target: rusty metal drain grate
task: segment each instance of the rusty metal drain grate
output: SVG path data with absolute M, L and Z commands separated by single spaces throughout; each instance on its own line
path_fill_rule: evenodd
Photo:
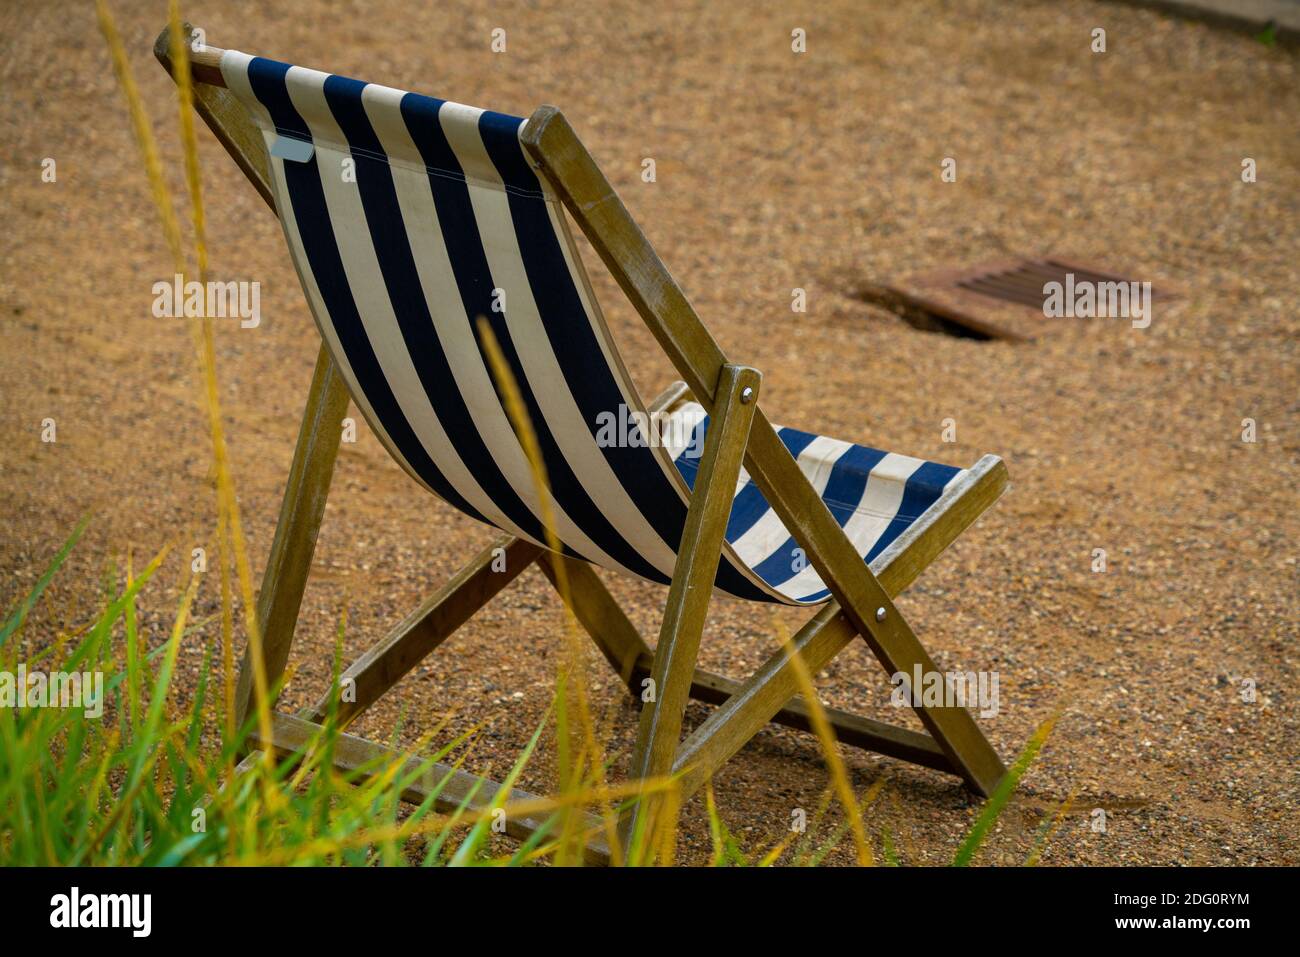
M 1030 340 L 1042 334 L 1053 321 L 1044 316 L 1045 286 L 1055 281 L 1064 288 L 1089 283 L 1099 288 L 1112 283 L 1128 284 L 1138 281 L 1104 269 L 1055 257 L 1040 257 L 994 262 L 961 269 L 946 269 L 913 275 L 887 285 L 868 284 L 859 288 L 859 298 L 887 308 L 919 328 L 984 339 Z M 1166 300 L 1177 297 L 1164 285 L 1159 290 L 1151 286 L 1151 300 Z
M 1054 259 L 1023 260 L 1008 268 L 980 270 L 954 283 L 959 288 L 993 298 L 1041 309 L 1044 302 L 1043 288 L 1047 283 L 1056 282 L 1065 285 L 1069 276 L 1073 283 L 1090 282 L 1095 284 L 1110 283 L 1129 283 L 1135 280 Z M 1157 297 L 1157 291 L 1152 288 L 1152 298 Z

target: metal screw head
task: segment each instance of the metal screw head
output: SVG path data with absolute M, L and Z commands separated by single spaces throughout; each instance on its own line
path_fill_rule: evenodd
M 875 617 L 878 622 L 882 622 L 886 619 L 887 613 L 885 607 L 879 607 L 875 613 Z
M 754 400 L 755 392 L 753 388 L 747 386 L 742 391 L 740 395 L 740 402 L 743 404 L 748 404 Z

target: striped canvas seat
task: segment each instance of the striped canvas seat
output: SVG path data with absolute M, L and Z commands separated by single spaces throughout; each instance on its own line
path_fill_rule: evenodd
M 668 584 L 685 522 L 700 439 L 707 424 L 702 407 L 689 402 L 672 412 L 662 444 L 655 429 L 640 429 L 644 409 L 619 357 L 573 244 L 560 203 L 533 167 L 518 138 L 524 120 L 226 50 L 220 65 L 227 86 L 248 108 L 268 140 L 277 210 L 312 313 L 356 404 L 390 454 L 419 484 L 473 518 L 543 545 L 542 512 L 526 458 L 498 397 L 475 330 L 477 317 L 487 317 L 516 378 L 542 450 L 554 500 L 557 532 L 566 553 L 610 569 Z M 873 558 L 931 505 L 959 470 L 783 428 L 781 437 L 866 560 Z M 716 580 L 717 590 L 740 598 L 796 604 L 823 602 L 829 593 L 752 483 L 741 474 Z M 610 419 L 631 424 L 607 442 Z
M 965 470 L 778 426 L 778 435 L 865 561 L 870 562 L 940 498 L 945 488 Z M 803 603 L 823 602 L 829 595 L 815 569 L 808 565 L 802 550 L 771 509 L 760 490 L 742 468 L 724 537 L 742 562 L 785 597 Z M 676 408 L 662 425 L 666 446 L 686 483 L 693 489 L 709 418 L 701 405 L 689 401 Z

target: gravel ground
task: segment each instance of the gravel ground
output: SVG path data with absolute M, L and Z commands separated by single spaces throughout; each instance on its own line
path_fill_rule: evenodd
M 729 354 L 765 370 L 764 406 L 776 421 L 962 466 L 988 451 L 1006 458 L 1014 487 L 899 602 L 943 667 L 998 671 L 1001 713 L 981 722 L 1003 756 L 1013 756 L 1041 720 L 1060 708 L 1058 728 L 980 856 L 985 863 L 1022 862 L 1042 814 L 1076 791 L 1075 809 L 1047 851 L 1044 864 L 1297 864 L 1296 557 L 1297 274 L 1300 270 L 1297 54 L 1129 7 L 1087 2 L 764 5 L 663 3 L 416 5 L 342 2 L 186 4 L 212 42 L 524 115 L 541 101 L 561 105 Z M 42 614 L 37 634 L 84 619 L 108 561 L 142 563 L 167 543 L 176 545 L 145 605 L 152 641 L 162 641 L 191 549 L 214 525 L 208 448 L 184 326 L 151 317 L 151 285 L 171 269 L 91 5 L 57 1 L 0 12 L 0 324 L 0 597 L 24 592 L 80 515 L 92 514 L 91 530 Z M 342 454 L 303 611 L 288 705 L 308 703 L 325 683 L 336 624 L 346 608 L 350 658 L 490 540 L 492 534 L 417 491 L 364 428 Z M 242 511 L 255 561 L 264 559 L 318 341 L 275 222 L 207 132 L 201 134 L 215 276 L 261 282 L 262 325 L 218 329 L 220 375 Z M 1036 344 L 1012 345 L 925 333 L 855 298 L 854 289 L 909 272 L 1044 251 L 1115 264 L 1183 291 L 1141 331 L 1120 320 L 1059 320 Z M 535 570 L 507 590 L 358 725 L 382 738 L 404 713 L 407 739 L 451 711 L 453 730 L 489 721 L 470 766 L 501 776 L 544 712 L 563 638 L 558 600 Z M 721 815 L 748 846 L 766 846 L 783 836 L 795 807 L 816 808 L 828 779 L 814 739 L 775 727 L 762 733 L 714 780 Z M 874 834 L 889 828 L 907 864 L 947 861 L 978 807 L 950 777 L 845 748 L 855 788 L 887 782 L 867 821 Z M 166 4 L 114 2 L 176 187 L 180 156 L 170 84 L 148 52 Z M 703 666 L 740 675 L 773 650 L 773 611 L 717 599 L 704 640 Z M 889 720 L 915 722 L 889 706 L 887 682 L 861 643 L 817 677 L 826 702 Z M 674 376 L 638 319 L 598 268 L 592 272 L 641 391 L 651 396 Z M 597 704 L 613 713 L 612 742 L 625 764 L 637 714 L 610 675 L 594 670 Z M 655 635 L 664 591 L 635 581 L 610 581 L 645 634 Z M 680 859 L 705 860 L 709 833 L 700 799 L 684 808 Z M 549 744 L 521 783 L 542 792 L 552 784 Z M 200 657 L 197 639 L 183 659 L 182 692 L 192 687 Z M 792 288 L 807 289 L 808 314 L 790 312 Z M 492 28 L 507 29 L 507 53 L 489 52 Z M 1107 53 L 1090 52 L 1092 28 L 1106 28 Z M 1241 182 L 1242 158 L 1257 160 L 1258 182 Z M 807 53 L 790 52 L 793 28 L 807 30 Z M 657 183 L 640 181 L 642 158 L 656 159 Z M 943 158 L 957 159 L 957 182 L 940 181 Z M 44 418 L 57 420 L 57 443 L 40 442 Z M 41 182 L 43 158 L 57 160 L 57 183 Z M 1242 442 L 1242 419 L 1256 420 L 1257 442 Z M 1092 571 L 1093 549 L 1107 550 L 1106 573 Z M 215 577 L 203 589 L 202 609 L 215 608 Z M 956 444 L 941 439 L 945 418 L 957 422 Z

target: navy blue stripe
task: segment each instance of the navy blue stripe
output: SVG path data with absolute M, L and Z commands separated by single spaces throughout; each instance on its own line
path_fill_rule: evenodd
M 735 497 L 725 534 L 727 541 L 734 544 L 766 514 L 770 507 L 756 483 L 750 479 Z M 695 427 L 688 450 L 694 450 L 696 454 L 690 457 L 685 451 L 676 460 L 677 468 L 692 489 L 698 473 L 698 453 L 702 449 L 709 419 L 706 415 Z M 794 458 L 798 457 L 816 435 L 788 428 L 780 428 L 778 436 Z
M 871 471 L 886 454 L 866 447 L 854 445 L 845 451 L 835 463 L 822 494 L 822 498 L 838 524 L 843 528 L 858 507 L 867 484 Z M 753 569 L 770 584 L 776 587 L 798 574 L 809 562 L 794 538 L 791 537 Z M 801 560 L 796 568 L 796 556 Z
M 407 93 L 401 98 L 399 106 L 403 120 L 419 151 L 426 167 L 448 172 L 463 180 L 464 175 L 457 159 L 440 126 L 439 112 L 445 101 L 413 93 Z
M 866 556 L 868 562 L 872 560 L 890 544 L 940 497 L 944 488 L 960 470 L 949 466 L 926 462 L 916 469 L 906 482 L 904 493 L 898 512 Z
M 961 471 L 954 467 L 927 462 L 918 468 L 907 481 L 899 511 L 864 559 L 867 563 L 873 560 L 941 497 L 944 487 Z M 819 602 L 830 596 L 830 590 L 825 588 L 808 595 L 795 597 L 804 602 Z
M 520 118 L 485 110 L 479 117 L 479 131 L 484 145 L 506 188 L 513 193 L 543 198 L 544 194 L 535 174 L 528 163 L 518 139 L 518 131 L 524 120 Z
M 376 256 L 404 343 L 424 390 L 463 463 L 490 499 L 518 528 L 538 542 L 546 541 L 542 524 L 505 479 L 483 441 L 453 377 L 452 370 L 437 335 L 408 238 L 392 174 L 379 139 L 368 118 L 362 98 L 363 83 L 332 75 L 324 84 L 326 100 L 356 160 L 356 182 Z
M 503 314 L 493 311 L 492 291 L 495 287 L 466 184 L 454 178 L 430 175 L 429 180 L 444 240 L 466 314 L 466 330 L 483 354 L 476 327 L 477 317 L 486 317 L 517 380 L 522 398 L 540 446 L 552 494 L 562 509 L 604 553 L 631 571 L 653 581 L 664 583 L 669 579 L 634 548 L 618 532 L 591 499 L 557 444 L 524 371 Z M 403 117 L 426 165 L 443 167 L 454 156 L 436 119 L 437 110 L 428 99 L 409 95 L 402 100 Z M 509 202 L 540 203 L 540 200 L 509 193 Z M 517 128 L 522 120 L 511 118 Z M 507 289 L 506 308 L 511 308 Z
M 862 500 L 871 472 L 885 456 L 885 452 L 863 446 L 853 445 L 836 461 L 822 495 L 824 501 L 840 526 L 844 527 Z
M 286 162 L 283 166 L 289 199 L 311 272 L 329 312 L 329 316 L 362 391 L 394 444 L 418 476 L 441 497 L 477 520 L 491 524 L 456 491 L 436 467 L 400 408 L 368 339 L 347 280 L 329 216 L 315 155 L 306 163 Z M 248 65 L 248 78 L 253 91 L 279 129 L 308 131 L 306 125 L 288 97 L 285 81 L 288 65 L 255 57 Z

